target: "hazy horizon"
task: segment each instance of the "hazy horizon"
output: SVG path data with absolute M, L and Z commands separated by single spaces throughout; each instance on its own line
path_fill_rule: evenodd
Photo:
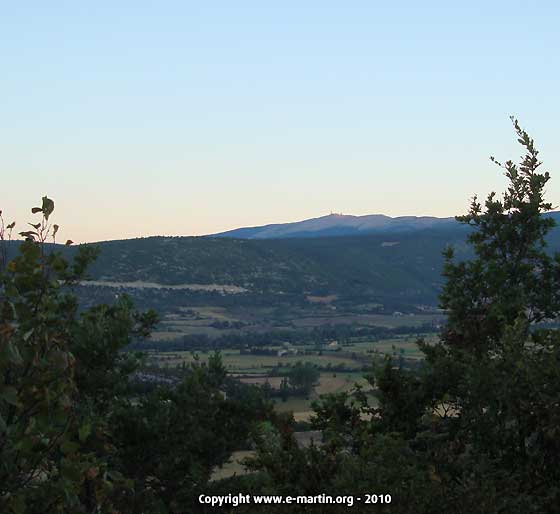
M 466 212 L 471 195 L 503 190 L 507 181 L 487 157 L 518 159 L 521 152 L 508 118 L 513 113 L 534 139 L 551 177 L 547 198 L 556 206 L 560 203 L 560 158 L 556 122 L 560 115 L 560 71 L 555 64 L 560 47 L 557 26 L 560 5 L 549 1 L 530 8 L 524 4 L 504 2 L 451 5 L 441 2 L 388 5 L 362 1 L 339 4 L 332 2 L 284 2 L 276 7 L 256 2 L 197 4 L 189 2 L 97 2 L 91 5 L 30 3 L 4 6 L 0 55 L 3 65 L 0 169 L 4 178 L 0 206 L 8 223 L 15 219 L 20 230 L 35 218 L 29 212 L 44 194 L 56 200 L 55 221 L 62 226 L 60 238 L 83 242 L 157 235 L 204 235 L 243 227 L 300 221 L 334 212 L 356 215 L 377 214 L 449 217 Z

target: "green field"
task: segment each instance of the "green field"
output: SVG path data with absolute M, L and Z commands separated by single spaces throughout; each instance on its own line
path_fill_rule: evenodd
M 404 336 L 379 341 L 367 342 L 357 342 L 343 347 L 344 352 L 354 352 L 362 354 L 371 354 L 376 352 L 380 354 L 389 355 L 403 355 L 403 357 L 410 359 L 421 359 L 423 356 L 416 343 L 417 337 Z M 427 343 L 433 342 L 437 339 L 434 335 L 424 336 Z
M 240 381 L 247 384 L 263 385 L 267 383 L 274 389 L 278 390 L 282 379 L 280 375 L 268 376 L 274 367 L 283 374 L 298 362 L 310 362 L 321 368 L 319 381 L 308 398 L 290 397 L 285 401 L 275 398 L 275 409 L 280 412 L 292 412 L 296 421 L 309 421 L 312 414 L 311 403 L 322 395 L 343 392 L 351 392 L 357 383 L 367 391 L 371 391 L 371 387 L 364 377 L 363 368 L 376 356 L 391 355 L 412 360 L 422 359 L 422 355 L 417 346 L 415 337 L 402 336 L 379 341 L 355 342 L 341 346 L 339 350 L 316 350 L 309 346 L 290 347 L 294 350 L 313 352 L 309 355 L 300 354 L 279 356 L 269 355 L 241 354 L 238 349 L 226 349 L 221 352 L 223 363 L 231 376 L 239 376 Z M 174 368 L 183 363 L 188 364 L 198 361 L 207 362 L 210 352 L 194 354 L 190 352 L 150 352 L 151 361 L 162 367 Z M 432 342 L 436 337 L 432 335 L 425 339 Z M 344 366 L 344 371 L 337 370 L 335 367 L 340 365 Z M 325 369 L 329 366 L 334 369 Z
M 416 344 L 416 337 L 405 336 L 377 341 L 355 342 L 338 347 L 339 351 L 326 349 L 321 351 L 321 355 L 316 349 L 312 355 L 304 355 L 303 352 L 309 351 L 311 347 L 302 345 L 294 346 L 294 351 L 299 349 L 300 353 L 280 356 L 269 355 L 242 354 L 236 349 L 226 349 L 221 351 L 223 363 L 231 373 L 266 373 L 271 367 L 286 367 L 291 366 L 300 361 L 305 362 L 310 362 L 320 367 L 343 365 L 346 368 L 360 370 L 364 365 L 364 357 L 371 356 L 372 360 L 375 354 L 402 356 L 411 359 L 421 359 L 422 355 Z M 157 359 L 160 365 L 172 367 L 183 362 L 189 363 L 195 361 L 195 355 L 191 352 L 151 352 L 150 355 Z M 210 353 L 198 353 L 196 355 L 200 361 L 206 362 Z M 432 335 L 425 338 L 428 342 L 436 341 L 436 337 Z M 356 358 L 352 358 L 352 353 L 356 354 Z M 276 350 L 282 350 L 278 346 Z
M 397 315 L 331 311 L 322 306 L 316 307 L 309 303 L 309 308 L 300 308 L 286 312 L 276 309 L 264 307 L 247 308 L 232 307 L 198 306 L 187 309 L 182 307 L 171 313 L 167 313 L 160 322 L 152 337 L 153 341 L 170 341 L 185 335 L 205 335 L 212 339 L 229 334 L 239 334 L 245 332 L 260 333 L 280 329 L 288 331 L 305 330 L 333 325 L 375 326 L 393 329 L 405 326 L 411 328 L 438 322 L 442 315 L 434 314 Z M 221 327 L 215 323 L 240 323 L 243 328 L 231 326 Z
M 285 367 L 293 365 L 299 362 L 310 362 L 322 367 L 329 365 L 336 366 L 341 364 L 348 368 L 355 369 L 361 369 L 362 364 L 350 358 L 345 357 L 343 358 L 339 357 L 334 353 L 326 355 L 289 355 L 280 357 L 272 355 L 257 355 L 249 354 L 241 355 L 239 350 L 225 350 L 221 352 L 223 362 L 228 371 L 235 373 L 263 373 L 275 366 Z M 158 360 L 160 365 L 166 367 L 174 367 L 182 362 L 189 363 L 195 361 L 195 356 L 190 352 L 168 352 L 164 353 L 155 353 L 151 354 Z M 206 362 L 209 354 L 198 354 L 200 362 Z

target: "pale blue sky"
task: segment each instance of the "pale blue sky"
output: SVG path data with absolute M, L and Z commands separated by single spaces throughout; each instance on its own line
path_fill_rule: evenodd
M 457 7 L 454 2 L 296 1 L 271 2 L 107 1 L 1 2 L 0 27 L 0 131 L 1 209 L 21 225 L 32 219 L 27 210 L 45 193 L 55 199 L 63 236 L 82 241 L 160 234 L 190 235 L 214 232 L 242 226 L 298 220 L 330 213 L 448 216 L 464 212 L 471 194 L 504 189 L 504 180 L 488 160 L 490 153 L 501 159 L 520 156 L 507 115 L 515 113 L 536 140 L 553 178 L 548 189 L 551 202 L 560 205 L 560 149 L 558 143 L 560 108 L 560 8 L 558 2 L 469 2 Z

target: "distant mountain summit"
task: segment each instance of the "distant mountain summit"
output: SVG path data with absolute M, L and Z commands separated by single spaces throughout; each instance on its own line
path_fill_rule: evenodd
M 336 236 L 346 236 L 368 234 L 395 233 L 402 233 L 435 228 L 450 228 L 458 224 L 453 218 L 441 218 L 426 216 L 419 217 L 411 216 L 390 217 L 380 214 L 358 216 L 339 214 L 332 214 L 324 216 L 297 222 L 279 224 L 271 224 L 262 226 L 241 228 L 215 234 L 211 237 L 247 239 L 267 239 L 306 238 Z

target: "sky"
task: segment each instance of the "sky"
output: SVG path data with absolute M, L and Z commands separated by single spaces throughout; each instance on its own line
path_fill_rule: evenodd
M 29 211 L 46 194 L 56 202 L 54 221 L 61 226 L 61 237 L 80 242 L 158 235 L 201 235 L 240 227 L 301 220 L 331 213 L 450 216 L 466 212 L 471 195 L 505 190 L 505 178 L 488 157 L 519 159 L 521 153 L 508 116 L 515 115 L 535 140 L 552 178 L 547 189 L 550 202 L 560 206 L 560 146 L 558 142 L 560 111 L 560 2 L 463 2 L 291 1 L 273 2 L 253 1 L 52 1 L 0 2 L 0 207 L 7 222 L 15 219 L 20 230 L 35 217 Z

